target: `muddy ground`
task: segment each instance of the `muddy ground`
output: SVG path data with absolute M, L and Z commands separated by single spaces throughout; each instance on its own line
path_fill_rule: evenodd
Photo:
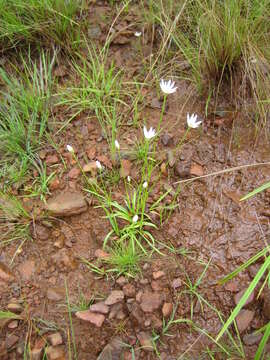
M 66 148 L 66 144 L 72 144 L 82 164 L 99 159 L 108 170 L 112 166 L 109 149 L 96 120 L 90 121 L 87 113 L 72 121 L 61 135 L 56 135 L 54 140 L 60 147 L 60 154 L 49 145 L 40 154 L 50 170 L 58 173 L 52 184 L 50 199 L 73 194 L 87 198 L 87 206 L 80 214 L 67 217 L 40 219 L 39 215 L 44 205 L 40 201 L 24 198 L 24 206 L 37 216 L 31 227 L 32 240 L 25 242 L 9 266 L 19 244 L 15 241 L 0 251 L 0 305 L 2 310 L 10 309 L 21 314 L 24 319 L 3 322 L 0 334 L 0 359 L 22 359 L 26 340 L 31 344 L 32 359 L 42 359 L 42 350 L 47 342 L 48 359 L 68 359 L 73 350 L 71 325 L 67 308 L 67 292 L 72 311 L 72 323 L 76 346 L 77 358 L 83 360 L 102 359 L 110 359 L 109 352 L 113 359 L 141 359 L 190 359 L 209 358 L 205 352 L 207 348 L 213 351 L 216 347 L 210 339 L 185 322 L 174 324 L 162 335 L 162 320 L 167 321 L 175 309 L 174 319 L 188 319 L 215 337 L 222 325 L 215 311 L 207 306 L 206 301 L 223 314 L 225 320 L 237 302 L 241 293 L 255 276 L 259 264 L 253 265 L 233 280 L 221 286 L 218 281 L 263 248 L 269 235 L 269 211 L 270 191 L 268 190 L 245 202 L 238 202 L 241 196 L 270 179 L 270 166 L 256 166 L 182 183 L 181 191 L 177 198 L 177 207 L 162 227 L 152 233 L 160 242 L 171 247 L 172 251 L 161 245 L 162 256 L 154 253 L 151 258 L 142 259 L 141 272 L 134 278 L 129 277 L 101 276 L 91 271 L 81 262 L 82 257 L 97 264 L 98 258 L 105 255 L 101 252 L 103 241 L 110 228 L 102 210 L 95 208 L 95 201 L 83 191 L 80 173 Z M 204 118 L 203 100 L 198 98 L 185 102 L 189 84 L 182 80 L 177 82 L 179 90 L 169 98 L 167 110 L 163 120 L 165 137 L 161 138 L 158 147 L 161 162 L 167 162 L 168 154 L 182 138 L 186 124 L 186 112 L 197 112 L 205 119 L 202 129 L 190 133 L 185 143 L 166 168 L 154 189 L 153 200 L 168 183 L 176 189 L 176 182 L 230 168 L 269 161 L 270 145 L 263 136 L 255 141 L 254 128 L 241 113 L 230 113 L 216 119 L 212 117 Z M 261 337 L 251 334 L 265 324 L 270 315 L 267 305 L 270 301 L 269 294 L 265 293 L 258 300 L 256 291 L 238 318 L 238 326 L 243 345 L 245 357 L 235 353 L 233 359 L 252 359 Z M 135 72 L 138 66 L 136 59 L 136 38 L 128 35 L 128 41 L 112 46 L 111 53 L 118 66 L 125 66 Z M 161 110 L 150 104 L 155 94 L 155 89 L 147 89 L 145 94 L 149 102 L 141 116 L 147 119 L 148 126 L 157 126 Z M 98 304 L 97 317 L 84 320 L 74 316 L 83 293 L 85 300 Z M 131 148 L 135 139 L 142 136 L 141 130 L 127 125 L 121 129 L 119 137 L 122 147 Z M 189 280 L 194 284 L 208 264 L 206 272 L 196 291 L 205 301 L 200 303 L 195 293 L 191 294 L 187 285 Z M 139 167 L 135 161 L 131 160 L 130 177 L 139 177 Z M 59 108 L 54 115 L 61 124 L 65 119 L 65 109 Z M 68 64 L 60 80 L 62 84 L 69 81 Z M 121 199 L 122 183 L 115 186 L 115 196 Z M 214 359 L 228 359 L 224 353 L 214 352 Z M 156 352 L 151 341 L 158 333 L 160 337 L 156 342 Z M 63 166 L 60 155 L 66 160 L 67 168 Z M 106 10 L 97 7 L 97 12 Z M 167 201 L 172 201 L 171 195 Z

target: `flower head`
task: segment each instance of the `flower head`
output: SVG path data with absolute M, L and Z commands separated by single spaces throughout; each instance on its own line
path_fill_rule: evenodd
M 119 150 L 120 149 L 120 145 L 118 141 L 119 140 L 115 140 L 115 147 Z
M 145 181 L 142 186 L 143 186 L 144 190 L 145 189 L 149 186 L 148 185 L 147 181 Z
M 190 115 L 189 114 L 188 112 L 187 115 L 187 121 L 188 127 L 192 128 L 196 128 L 199 127 L 202 122 L 203 121 L 198 119 L 198 115 L 194 113 Z
M 74 150 L 72 146 L 71 145 L 67 145 L 66 147 L 67 149 L 70 153 L 74 153 Z
M 128 174 L 127 179 L 127 181 L 130 183 L 131 182 L 131 178 Z
M 132 219 L 132 222 L 135 223 L 137 222 L 139 218 L 137 214 L 135 214 Z
M 138 31 L 137 30 L 134 34 L 135 37 L 140 37 L 142 34 L 142 32 Z
M 149 140 L 155 136 L 156 132 L 154 128 L 150 127 L 150 128 L 148 131 L 145 125 L 143 129 L 143 130 L 145 138 L 148 140 Z
M 100 171 L 102 169 L 102 165 L 101 165 L 100 161 L 96 160 L 96 166 Z
M 160 87 L 163 92 L 163 93 L 167 94 L 171 94 L 175 92 L 176 92 L 177 88 L 175 85 L 175 82 L 171 80 L 167 81 L 164 81 L 162 78 L 160 82 Z

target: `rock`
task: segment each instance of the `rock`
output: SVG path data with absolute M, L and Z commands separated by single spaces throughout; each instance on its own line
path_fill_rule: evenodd
M 76 215 L 86 211 L 87 209 L 87 204 L 82 194 L 77 192 L 64 192 L 66 193 L 61 193 L 61 194 L 48 200 L 46 207 L 46 209 L 50 212 L 55 216 L 67 216 Z
M 162 313 L 164 318 L 166 318 L 170 316 L 173 310 L 173 304 L 171 303 L 164 303 L 162 309 Z
M 151 335 L 143 331 L 138 334 L 137 333 L 137 337 L 144 351 L 154 351 L 154 349 Z
M 98 357 L 97 360 L 117 360 L 122 359 L 121 354 L 122 356 L 122 349 L 125 348 L 125 343 L 120 339 L 122 338 L 116 337 L 118 338 L 113 338 L 105 347 Z
M 234 296 L 234 301 L 236 305 L 237 305 L 246 291 L 248 289 L 243 289 Z M 247 300 L 244 305 L 244 307 L 248 305 L 253 302 L 254 298 L 254 292 L 252 292 Z
M 68 178 L 71 179 L 77 179 L 79 177 L 81 170 L 79 168 L 75 167 L 71 169 L 68 174 Z
M 102 301 L 97 303 L 96 303 L 90 306 L 89 310 L 93 312 L 99 312 L 97 313 L 107 314 L 109 311 L 109 307 Z
M 93 145 L 93 147 L 90 147 L 86 149 L 86 153 L 88 158 L 90 159 L 88 160 L 93 160 L 96 156 L 96 149 Z
M 158 271 L 156 271 L 152 273 L 153 279 L 156 280 L 164 276 L 165 276 L 165 272 L 160 270 Z
M 56 164 L 59 162 L 58 156 L 55 154 L 51 155 L 49 155 L 46 157 L 46 161 L 45 161 L 47 165 L 51 165 Z
M 35 349 L 31 349 L 30 356 L 31 360 L 42 360 L 43 356 L 43 348 L 33 348 Z
M 136 301 L 140 303 L 141 302 L 143 293 L 141 289 L 136 295 Z
M 125 178 L 130 175 L 131 169 L 131 162 L 129 160 L 123 159 L 121 161 L 121 165 L 120 174 L 121 178 Z
M 191 165 L 189 161 L 187 162 L 180 161 L 176 163 L 174 169 L 175 175 L 181 178 L 187 178 L 191 175 L 190 174 Z
M 18 327 L 18 320 L 14 320 L 12 321 L 8 324 L 8 328 L 10 329 L 14 329 Z
M 123 312 L 123 305 L 121 303 L 117 303 L 111 306 L 111 310 L 109 315 L 109 319 L 113 319 L 117 317 L 120 312 L 120 317 Z
M 162 303 L 162 295 L 158 293 L 154 293 L 148 291 L 143 293 L 141 301 L 141 307 L 144 312 L 152 312 L 160 307 Z
M 168 163 L 171 168 L 175 165 L 176 160 L 175 159 L 174 154 L 172 150 L 169 150 L 167 153 Z
M 54 177 L 50 182 L 49 185 L 49 189 L 52 191 L 54 191 L 60 188 L 60 181 L 58 177 Z
M 92 161 L 88 163 L 83 166 L 83 170 L 85 173 L 89 173 L 88 172 L 92 174 L 92 176 L 95 176 L 97 173 L 98 167 L 97 169 L 96 161 Z
M 239 332 L 241 333 L 248 328 L 248 327 L 253 319 L 254 315 L 254 312 L 249 310 L 240 310 L 240 311 L 236 318 L 236 322 Z
M 19 337 L 14 334 L 7 334 L 6 338 L 5 343 L 6 348 L 9 349 L 13 347 L 19 340 Z
M 63 342 L 62 335 L 58 332 L 48 335 L 47 340 L 48 338 L 49 343 L 53 346 L 61 345 Z
M 106 300 L 105 299 L 105 304 L 108 305 L 112 305 L 121 301 L 124 299 L 124 292 L 120 290 L 113 290 Z
M 196 176 L 203 176 L 204 174 L 203 167 L 200 165 L 196 163 L 192 163 L 190 169 L 190 174 Z
M 151 108 L 161 109 L 162 108 L 162 104 L 159 100 L 159 99 L 155 97 L 153 98 L 152 98 L 150 106 L 151 106 Z
M 59 301 L 64 299 L 66 295 L 66 292 L 64 287 L 51 287 L 47 289 L 47 293 L 46 295 L 49 300 L 54 301 Z
M 259 334 L 255 334 L 251 333 L 252 334 L 245 334 L 243 337 L 243 342 L 248 346 L 252 346 L 257 344 L 261 341 L 262 335 L 263 334 L 257 333 Z
M 175 289 L 179 288 L 182 284 L 182 282 L 180 278 L 177 278 L 173 280 L 172 285 L 173 289 Z
M 166 163 L 164 162 L 163 162 L 160 167 L 161 173 L 166 176 L 167 176 L 168 172 L 167 171 Z
M 127 279 L 123 276 L 120 276 L 116 281 L 117 284 L 121 286 L 125 285 L 127 283 Z
M 162 281 L 154 280 L 151 282 L 151 286 L 154 291 L 161 291 L 163 288 L 163 284 L 160 282 Z
M 33 237 L 38 240 L 42 240 L 43 241 L 48 240 L 48 239 L 50 235 L 50 230 L 44 226 L 40 224 L 35 224 L 35 225 L 32 230 Z
M 130 284 L 127 284 L 123 286 L 123 291 L 125 296 L 128 297 L 134 297 L 136 293 L 136 290 L 134 285 Z
M 16 314 L 20 314 L 23 310 L 23 306 L 17 303 L 10 303 L 7 305 L 7 309 L 12 312 Z
M 227 291 L 233 292 L 237 292 L 239 289 L 239 284 L 237 282 L 233 281 L 230 281 L 226 283 L 225 286 L 224 286 Z
M 168 134 L 166 133 L 161 136 L 161 141 L 164 146 L 169 146 L 173 144 L 173 138 Z
M 5 264 L 0 261 L 0 279 L 1 279 L 7 282 L 13 281 L 15 278 L 14 274 L 12 272 Z
M 270 289 L 267 287 L 264 288 L 263 297 L 264 302 L 263 305 L 263 314 L 269 321 L 270 319 Z
M 94 254 L 96 258 L 103 259 L 110 257 L 110 254 L 107 253 L 101 249 L 97 249 L 95 252 L 95 254 Z
M 47 347 L 46 350 L 47 359 L 50 360 L 64 360 L 66 359 L 65 354 L 65 350 L 63 345 L 60 345 L 55 347 L 51 346 Z
M 139 305 L 137 303 L 133 303 L 131 306 L 130 316 L 135 322 L 136 326 L 138 325 L 140 326 L 143 322 L 145 320 L 145 316 Z
M 102 314 L 96 313 L 89 310 L 85 310 L 83 311 L 79 311 L 74 314 L 78 317 L 78 318 L 91 323 L 98 327 L 101 327 L 105 319 L 105 316 Z
M 18 271 L 19 271 L 21 276 L 23 280 L 28 281 L 30 280 L 35 271 L 35 262 L 32 260 L 28 260 L 18 266 Z

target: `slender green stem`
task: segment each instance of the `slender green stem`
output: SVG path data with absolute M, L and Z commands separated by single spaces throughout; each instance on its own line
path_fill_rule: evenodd
M 166 105 L 167 95 L 168 94 L 165 94 L 163 100 L 162 108 L 159 121 L 157 131 L 158 135 L 160 130 L 160 129 L 164 114 Z

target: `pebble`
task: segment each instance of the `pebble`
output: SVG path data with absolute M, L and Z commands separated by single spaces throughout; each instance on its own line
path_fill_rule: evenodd
M 153 279 L 155 280 L 159 279 L 165 275 L 165 272 L 160 270 L 161 271 L 156 271 L 152 273 Z
M 190 169 L 190 174 L 196 176 L 202 176 L 204 175 L 204 171 L 202 166 L 196 163 L 192 163 Z
M 113 290 L 106 300 L 105 299 L 105 304 L 108 305 L 112 305 L 121 301 L 124 299 L 124 292 L 120 290 Z
M 175 289 L 179 288 L 182 284 L 182 282 L 180 278 L 175 278 L 177 279 L 174 279 L 172 283 L 172 287 Z
M 8 324 L 8 328 L 10 329 L 14 329 L 18 327 L 18 320 L 14 320 L 12 321 Z
M 173 137 L 171 136 L 167 133 L 163 134 L 161 137 L 161 141 L 164 146 L 168 146 L 172 145 L 173 141 Z
M 136 300 L 139 304 L 141 301 L 143 293 L 141 289 L 136 295 Z
M 49 155 L 47 156 L 45 161 L 47 165 L 53 165 L 59 162 L 58 156 L 55 154 L 51 155 Z
M 127 279 L 123 276 L 120 276 L 116 281 L 117 284 L 121 286 L 122 286 L 127 283 Z
M 176 163 L 174 169 L 175 175 L 181 178 L 186 178 L 190 176 L 190 173 L 191 165 L 189 161 L 188 162 L 184 162 L 180 161 Z
M 234 296 L 234 301 L 236 305 L 237 305 L 246 291 L 248 289 L 243 289 Z M 253 302 L 254 298 L 254 292 L 252 292 L 249 297 L 246 301 L 244 305 L 244 307 L 248 305 Z
M 151 283 L 151 286 L 154 291 L 161 291 L 163 289 L 163 285 L 160 281 L 156 281 L 154 279 Z
M 125 296 L 128 297 L 134 297 L 136 293 L 136 290 L 134 285 L 130 284 L 127 284 L 123 286 L 123 291 Z
M 107 314 L 109 311 L 109 307 L 102 301 L 97 303 L 96 303 L 90 306 L 89 310 L 93 312 L 99 312 L 97 313 Z
M 150 334 L 142 331 L 138 335 L 137 333 L 137 337 L 144 351 L 154 351 L 153 343 L 152 342 L 152 338 Z
M 43 349 L 41 348 L 33 348 L 35 349 L 31 349 L 31 353 L 30 353 L 31 355 L 30 356 L 31 360 L 42 360 Z
M 63 342 L 62 335 L 58 332 L 48 335 L 47 340 L 48 338 L 49 343 L 53 346 L 61 345 Z
M 105 319 L 105 316 L 102 314 L 96 313 L 89 310 L 85 310 L 83 311 L 79 311 L 74 314 L 78 317 L 78 318 L 91 323 L 98 327 L 101 327 Z
M 66 359 L 65 354 L 65 350 L 63 345 L 60 345 L 55 347 L 51 346 L 47 347 L 46 352 L 46 353 L 48 360 L 62 360 Z
M 13 334 L 7 334 L 5 342 L 6 348 L 9 349 L 13 347 L 19 340 L 19 337 L 17 335 Z
M 140 303 L 141 309 L 145 312 L 153 312 L 153 311 L 158 309 L 161 305 L 163 300 L 163 298 L 161 294 L 147 291 L 142 294 L 141 305 Z
M 79 168 L 75 167 L 74 167 L 69 171 L 68 176 L 68 178 L 71 179 L 77 179 L 79 177 L 81 170 Z
M 50 234 L 50 230 L 44 226 L 40 224 L 35 224 L 34 228 L 33 226 L 32 234 L 35 239 L 44 241 L 49 239 Z
M 20 314 L 23 310 L 23 309 L 22 305 L 21 305 L 17 303 L 10 303 L 7 305 L 7 309 L 12 312 L 16 314 Z
M 165 302 L 163 305 L 162 310 L 163 317 L 166 318 L 170 316 L 173 310 L 173 305 L 174 304 Z
M 167 169 L 166 164 L 167 163 L 163 162 L 160 167 L 161 173 L 166 176 L 167 176 L 168 172 L 167 174 Z
M 175 164 L 176 160 L 174 156 L 174 154 L 172 150 L 169 150 L 167 153 L 167 157 L 169 166 L 172 168 Z
M 82 194 L 78 192 L 64 192 L 54 197 L 49 199 L 46 205 L 46 209 L 54 215 L 57 216 L 68 216 L 80 214 L 86 211 L 87 209 L 87 204 Z
M 121 352 L 122 354 L 122 349 L 126 346 L 121 338 L 117 337 L 115 338 L 113 338 L 104 348 L 101 353 L 97 358 L 97 360 L 115 360 L 122 359 Z
M 130 161 L 126 159 L 122 159 L 121 162 L 120 176 L 121 178 L 125 178 L 130 175 L 131 169 L 131 165 L 132 165 L 131 161 Z
M 247 329 L 253 319 L 254 315 L 254 312 L 249 310 L 240 310 L 240 311 L 236 318 L 236 322 L 239 332 L 241 333 Z
M 258 333 L 259 334 L 255 334 L 251 333 L 252 334 L 245 334 L 243 337 L 243 341 L 247 346 L 251 346 L 255 345 L 259 343 L 262 337 L 262 334 Z

